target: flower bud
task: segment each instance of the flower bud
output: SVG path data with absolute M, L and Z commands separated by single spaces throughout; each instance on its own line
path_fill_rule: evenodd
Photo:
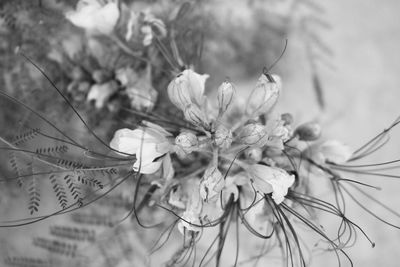
M 208 123 L 205 115 L 200 108 L 196 105 L 188 105 L 184 110 L 184 116 L 187 121 L 197 126 L 201 126 L 202 127 L 206 126 Z
M 256 86 L 251 93 L 248 99 L 246 109 L 246 114 L 252 117 L 256 117 L 262 114 L 268 113 L 276 103 L 279 96 L 280 92 L 282 86 L 280 77 L 276 75 L 271 75 L 269 80 L 266 74 L 262 74 L 258 80 Z
M 183 156 L 192 152 L 198 147 L 198 141 L 197 136 L 192 133 L 188 132 L 183 132 L 180 134 L 175 138 L 176 152 L 182 156 Z
M 285 113 L 281 115 L 281 120 L 285 122 L 284 123 L 283 125 L 285 126 L 287 125 L 291 125 L 292 124 L 294 120 L 292 114 L 288 113 Z
M 318 139 L 321 135 L 321 128 L 319 124 L 314 122 L 308 122 L 297 127 L 295 131 L 295 135 L 297 135 L 299 139 L 299 140 L 306 141 L 313 141 Z
M 219 125 L 216 130 L 214 136 L 215 144 L 219 147 L 223 149 L 226 149 L 230 147 L 232 142 L 232 132 L 228 129 L 222 125 Z
M 202 180 L 200 184 L 200 195 L 205 202 L 207 202 L 210 200 L 215 200 L 218 196 L 223 188 L 225 184 L 224 178 L 223 177 L 221 173 L 215 166 L 210 166 L 205 172 L 203 176 Z
M 256 147 L 252 147 L 245 150 L 245 157 L 255 163 L 260 162 L 262 159 L 262 153 L 263 153 L 261 148 Z
M 266 129 L 263 125 L 256 123 L 251 123 L 253 124 L 249 124 L 245 125 L 239 134 L 238 139 L 240 143 L 251 146 L 255 145 L 261 147 L 265 145 L 268 140 L 268 135 Z
M 219 113 L 222 114 L 227 110 L 233 99 L 235 92 L 235 90 L 233 86 L 230 82 L 226 81 L 221 84 L 221 85 L 218 89 L 218 94 L 217 96 L 219 108 Z

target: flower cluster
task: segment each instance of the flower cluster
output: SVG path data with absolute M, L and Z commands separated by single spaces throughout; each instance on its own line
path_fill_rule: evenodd
M 241 207 L 250 207 L 245 217 L 253 229 L 262 229 L 266 218 L 272 221 L 272 213 L 262 201 L 267 196 L 278 205 L 284 202 L 289 190 L 296 186 L 295 182 L 299 175 L 293 165 L 296 155 L 303 153 L 312 153 L 312 157 L 319 165 L 328 162 L 341 163 L 349 159 L 351 155 L 348 148 L 336 141 L 329 141 L 306 148 L 305 144 L 318 139 L 322 133 L 318 124 L 314 122 L 301 125 L 293 130 L 293 120 L 290 114 L 274 114 L 274 109 L 282 89 L 282 82 L 279 76 L 262 73 L 249 96 L 243 111 L 235 101 L 235 86 L 228 79 L 219 86 L 217 94 L 217 103 L 213 103 L 205 94 L 205 84 L 209 75 L 196 73 L 193 69 L 186 69 L 177 75 L 169 84 L 167 90 L 170 101 L 178 108 L 190 127 L 182 127 L 179 134 L 175 136 L 162 127 L 145 121 L 142 126 L 134 130 L 122 129 L 116 132 L 110 146 L 119 152 L 137 156 L 132 168 L 137 172 L 161 179 L 159 183 L 163 184 L 164 198 L 170 207 L 180 212 L 179 230 L 183 231 L 199 232 L 203 227 L 210 226 L 224 216 L 225 207 L 235 203 Z M 201 161 L 205 164 L 193 171 L 179 176 L 174 175 L 174 167 L 182 173 L 182 160 L 189 166 Z M 231 114 L 242 114 L 233 120 Z M 293 148 L 287 153 L 287 147 Z M 292 156 L 284 155 L 291 152 Z

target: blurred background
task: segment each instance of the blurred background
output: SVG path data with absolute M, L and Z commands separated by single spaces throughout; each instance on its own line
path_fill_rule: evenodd
M 326 0 L 314 1 L 310 0 L 294 1 L 303 3 L 294 11 L 292 1 L 275 0 L 263 1 L 236 1 L 209 1 L 204 10 L 213 17 L 213 22 L 217 24 L 214 32 L 209 33 L 210 40 L 206 41 L 201 66 L 202 72 L 212 74 L 207 86 L 208 93 L 213 94 L 223 78 L 228 77 L 235 83 L 239 92 L 244 95 L 251 90 L 263 66 L 269 66 L 280 54 L 287 38 L 288 44 L 285 54 L 273 70 L 282 77 L 284 87 L 278 107 L 279 111 L 293 113 L 296 122 L 319 121 L 323 127 L 324 138 L 340 140 L 356 149 L 393 122 L 400 113 L 399 103 L 400 97 L 400 19 L 398 15 L 400 2 L 395 0 L 376 1 L 372 0 L 330 1 Z M 355 266 L 398 266 L 397 254 L 400 250 L 400 230 L 392 228 L 375 219 L 355 205 L 350 204 L 347 211 L 350 218 L 358 222 L 376 244 L 372 249 L 370 243 L 360 235 L 354 247 L 347 250 Z M 44 254 L 43 250 L 33 246 L 30 240 L 41 232 L 46 233 L 51 226 L 70 220 L 61 215 L 36 224 L 14 228 L 0 228 L 0 257 L 24 254 L 34 257 Z M 361 177 L 367 182 L 382 187 L 381 192 L 374 192 L 379 199 L 398 211 L 400 180 L 377 177 Z M 23 216 L 24 199 L 18 198 L 18 194 L 11 193 L 5 184 L 0 185 L 0 217 L 2 221 Z M 367 164 L 400 158 L 400 130 L 396 129 L 392 132 L 390 142 L 381 150 L 370 157 Z M 314 256 L 309 266 L 338 267 L 336 257 L 331 253 Z M 8 119 L 7 102 L 2 102 L 0 122 L 0 133 L 6 136 L 13 127 Z M 5 48 L 2 52 L 3 79 L 8 65 L 12 65 L 17 56 L 6 54 L 11 52 Z M 365 199 L 363 203 L 379 214 L 380 210 L 376 203 Z M 159 266 L 162 253 L 152 260 L 152 266 Z M 89 245 L 83 248 L 93 255 L 101 252 L 91 249 Z M 130 238 L 139 240 L 145 237 L 131 232 Z M 266 258 L 259 266 L 275 266 Z M 95 122 L 101 115 L 85 114 Z M 135 244 L 134 249 L 143 254 L 140 244 Z M 4 78 L 1 90 L 9 91 Z M 73 266 L 62 260 L 59 266 Z M 56 10 L 71 8 L 69 5 L 63 5 Z M 2 45 L 12 40 L 2 38 Z M 326 221 L 324 227 L 328 230 L 330 221 Z M 97 266 L 92 262 L 86 266 Z M 176 248 L 172 245 L 166 250 Z M 45 109 L 52 109 L 51 104 Z M 315 242 L 310 239 L 310 246 Z

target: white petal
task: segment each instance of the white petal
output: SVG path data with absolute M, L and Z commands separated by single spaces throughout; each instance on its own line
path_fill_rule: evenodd
M 173 178 L 174 176 L 174 169 L 172 163 L 171 158 L 169 153 L 167 153 L 163 160 L 163 175 L 166 180 L 169 180 Z
M 289 174 L 285 170 L 278 168 L 257 164 L 252 166 L 251 167 L 251 175 L 254 180 L 254 185 L 256 189 L 266 194 L 273 192 L 272 193 L 272 197 L 277 204 L 281 203 L 286 195 L 290 186 L 294 183 L 294 176 Z
M 195 102 L 197 105 L 202 106 L 204 100 L 205 83 L 209 76 L 208 74 L 202 74 L 202 75 L 197 73 L 192 70 L 188 69 L 183 71 L 182 74 L 186 76 L 189 82 L 189 86 L 190 94 L 192 98 Z
M 110 147 L 121 152 L 129 154 L 135 154 L 138 148 L 139 143 L 135 141 L 131 141 L 136 139 L 136 135 L 134 130 L 130 130 L 130 129 L 125 128 L 116 131 L 113 138 L 110 143 Z
M 157 144 L 153 143 L 148 143 L 144 142 L 141 146 L 140 144 L 139 146 L 136 153 L 137 162 L 142 162 L 142 165 L 145 164 L 153 162 L 155 159 L 165 154 L 166 153 L 161 153 L 157 151 Z
M 149 163 L 144 163 L 140 164 L 140 161 L 136 161 L 133 166 L 133 169 L 143 174 L 152 174 L 159 170 L 161 166 L 162 162 L 162 161 L 151 162 Z
M 351 157 L 353 153 L 352 152 L 350 147 L 336 140 L 330 140 L 323 143 L 320 147 L 320 151 L 327 162 L 328 161 L 329 161 L 333 163 L 340 164 L 347 162 Z

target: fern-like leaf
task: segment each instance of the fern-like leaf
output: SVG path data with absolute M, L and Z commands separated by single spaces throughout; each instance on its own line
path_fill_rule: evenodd
M 96 233 L 95 230 L 86 228 L 82 228 L 66 226 L 52 226 L 50 229 L 51 236 L 52 235 L 59 237 L 71 239 L 77 241 L 85 241 L 94 242 Z
M 75 212 L 77 213 L 73 213 L 71 217 L 73 221 L 77 223 L 91 225 L 112 227 L 114 225 L 114 221 L 112 220 L 110 216 L 103 215 L 94 213 L 83 213 Z
M 28 189 L 27 189 L 29 197 L 29 203 L 28 208 L 30 212 L 31 215 L 36 212 L 38 212 L 38 209 L 40 205 L 40 193 L 37 184 L 35 176 L 33 176 L 28 186 Z
M 22 178 L 21 179 L 22 170 L 21 170 L 19 161 L 17 157 L 14 152 L 10 152 L 10 159 L 9 161 L 12 168 L 17 177 L 17 183 L 20 188 L 22 188 L 24 184 L 24 182 Z
M 59 177 L 55 174 L 51 174 L 49 177 L 50 181 L 52 185 L 53 190 L 56 195 L 58 202 L 62 209 L 64 209 L 67 207 L 68 201 L 67 193 L 64 187 L 62 182 L 60 182 L 56 179 Z
M 90 177 L 85 177 L 81 175 L 78 175 L 77 181 L 87 186 L 93 187 L 93 188 L 97 187 L 101 189 L 103 189 L 104 186 L 103 185 L 100 181 L 94 178 Z
M 4 259 L 4 264 L 8 266 L 17 267 L 51 267 L 50 261 L 46 259 L 37 258 L 21 257 L 8 257 Z
M 77 250 L 77 244 L 73 243 L 70 243 L 62 241 L 55 239 L 50 239 L 39 237 L 33 239 L 33 245 L 44 249 L 52 253 L 60 254 L 65 256 L 74 257 L 75 257 Z
M 30 141 L 36 137 L 40 131 L 40 129 L 38 128 L 34 129 L 32 129 L 28 131 L 14 137 L 13 140 L 13 144 L 16 146 L 18 146 L 29 141 Z
M 68 174 L 64 176 L 64 181 L 65 181 L 70 192 L 74 200 L 77 200 L 79 205 L 81 206 L 82 204 L 81 190 L 79 186 L 75 183 L 75 178 L 76 180 L 75 174 Z
M 40 205 L 40 201 L 41 197 L 39 188 L 37 184 L 37 180 L 35 175 L 30 175 L 26 190 L 27 193 L 29 198 L 28 208 L 30 212 L 31 215 L 38 211 Z M 29 174 L 33 174 L 36 172 L 35 169 L 35 160 L 36 159 L 32 158 L 32 161 L 29 162 L 27 167 Z
M 37 148 L 35 151 L 35 153 L 42 155 L 57 155 L 66 153 L 69 149 L 69 147 L 65 145 L 60 145 L 62 146 L 43 147 Z

